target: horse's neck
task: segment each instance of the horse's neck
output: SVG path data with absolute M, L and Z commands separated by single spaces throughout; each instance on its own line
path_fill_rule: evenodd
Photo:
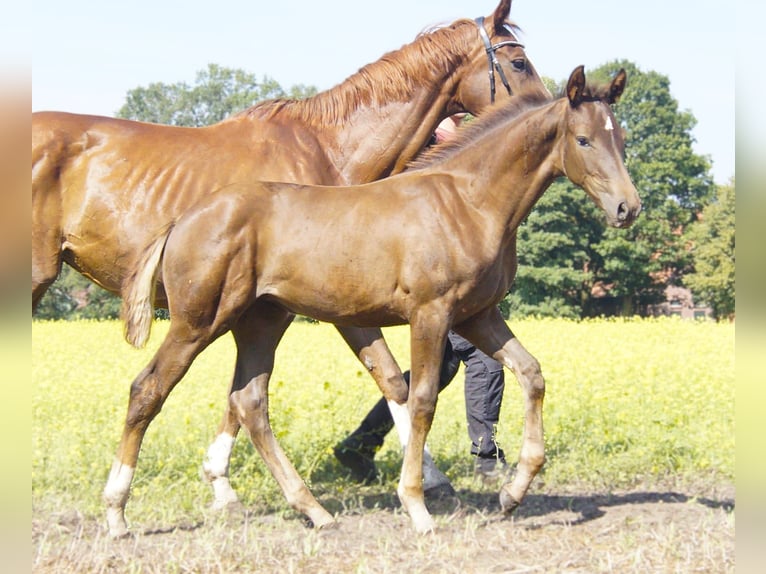
M 451 35 L 454 45 L 450 50 L 427 49 L 430 45 L 427 34 L 398 50 L 367 66 L 337 86 L 306 100 L 290 102 L 279 112 L 301 120 L 301 128 L 312 130 L 343 179 L 342 183 L 357 184 L 372 181 L 403 171 L 409 162 L 417 156 L 429 141 L 439 122 L 456 110 L 450 110 L 449 105 L 460 79 L 461 63 L 467 60 L 468 54 L 460 54 L 472 43 L 468 39 L 477 34 L 474 24 L 468 23 L 441 32 Z
M 337 128 L 334 135 L 339 154 L 335 163 L 348 182 L 359 183 L 368 182 L 404 171 L 408 163 L 418 155 L 430 140 L 438 124 L 446 117 L 449 94 L 439 92 L 439 87 L 435 84 L 428 89 L 421 87 L 413 91 L 406 100 L 391 102 L 382 108 L 370 107 L 356 110 L 351 121 Z
M 447 169 L 461 171 L 469 174 L 469 183 L 458 190 L 467 205 L 481 211 L 488 232 L 505 235 L 513 233 L 530 212 L 540 197 L 556 177 L 561 176 L 558 140 L 556 136 L 561 125 L 557 102 L 524 114 L 506 128 L 500 127 L 490 131 L 486 135 L 467 145 L 446 162 Z

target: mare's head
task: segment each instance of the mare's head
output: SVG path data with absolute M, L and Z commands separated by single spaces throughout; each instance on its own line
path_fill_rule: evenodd
M 526 54 L 523 45 L 519 41 L 517 36 L 519 29 L 509 21 L 512 0 L 501 0 L 491 16 L 474 19 L 469 56 L 457 73 L 455 95 L 452 103 L 453 113 L 459 111 L 469 112 L 476 115 L 493 103 L 506 101 L 511 96 L 529 93 L 549 93 Z M 465 25 L 465 21 L 458 21 L 451 26 Z
M 605 213 L 607 221 L 612 226 L 624 228 L 632 224 L 640 212 L 641 204 L 638 194 L 624 164 L 624 141 L 622 131 L 613 114 L 611 106 L 622 95 L 626 82 L 625 70 L 620 70 L 609 85 L 594 90 L 586 86 L 584 70 L 581 66 L 572 71 L 566 87 L 566 98 L 568 102 L 565 112 L 561 159 L 563 173 L 574 183 L 583 188 L 586 192 Z

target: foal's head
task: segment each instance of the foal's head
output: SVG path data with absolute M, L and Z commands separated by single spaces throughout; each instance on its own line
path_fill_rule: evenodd
M 581 187 L 605 212 L 608 223 L 616 227 L 627 227 L 636 219 L 641 209 L 641 202 L 624 164 L 624 141 L 621 128 L 616 121 L 610 106 L 621 96 L 626 84 L 626 73 L 621 69 L 609 85 L 596 90 L 586 86 L 584 70 L 581 65 L 573 71 L 566 86 L 566 96 L 568 103 L 566 110 L 561 169 L 572 182 Z

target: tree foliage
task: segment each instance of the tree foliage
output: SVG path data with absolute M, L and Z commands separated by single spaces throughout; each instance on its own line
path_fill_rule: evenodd
M 180 126 L 195 127 L 203 126 L 218 122 L 263 100 L 286 97 L 297 98 L 307 97 L 316 94 L 316 88 L 299 85 L 293 86 L 288 93 L 274 80 L 265 75 L 259 82 L 254 74 L 238 69 L 229 68 L 209 63 L 208 68 L 197 73 L 195 84 L 191 86 L 184 82 L 180 82 L 173 84 L 153 83 L 146 87 L 139 87 L 128 91 L 125 103 L 118 112 L 118 117 L 129 119 Z
M 733 318 L 735 310 L 735 185 L 733 179 L 730 185 L 719 186 L 716 199 L 704 208 L 699 219 L 688 228 L 685 238 L 691 247 L 690 251 L 694 270 L 684 276 L 684 283 L 705 302 L 712 307 L 714 316 L 718 319 Z

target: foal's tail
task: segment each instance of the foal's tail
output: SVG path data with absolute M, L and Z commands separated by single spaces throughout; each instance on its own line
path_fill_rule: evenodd
M 122 291 L 123 295 L 121 317 L 124 322 L 124 334 L 127 341 L 132 345 L 138 348 L 143 347 L 149 338 L 153 316 L 153 306 L 160 264 L 167 239 L 173 227 L 171 223 L 158 236 L 142 253 L 135 269 L 125 280 Z

